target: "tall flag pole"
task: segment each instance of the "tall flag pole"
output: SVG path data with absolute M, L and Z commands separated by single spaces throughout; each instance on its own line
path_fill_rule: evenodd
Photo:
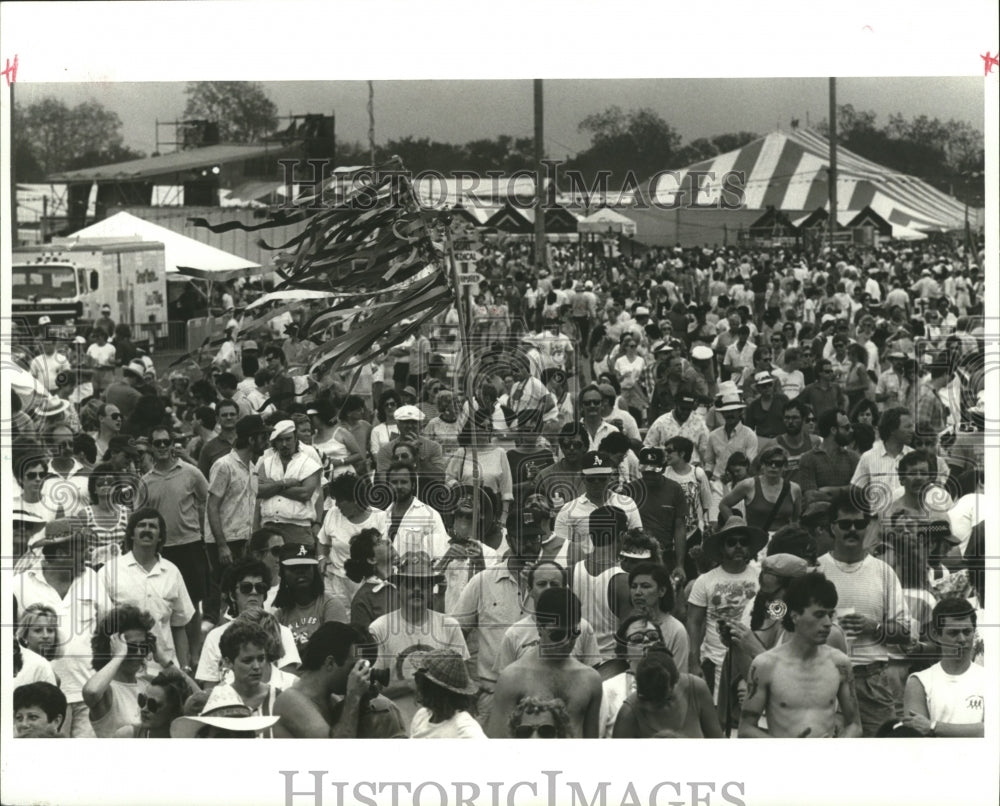
M 828 175 L 830 212 L 829 219 L 830 247 L 833 249 L 837 224 L 838 203 L 837 198 L 837 119 L 836 88 L 835 77 L 829 77 L 829 158 L 830 162 Z
M 543 85 L 542 79 L 534 79 L 534 148 L 536 187 L 536 204 L 534 229 L 535 251 L 535 264 L 538 269 L 547 266 L 547 245 L 545 233 L 545 190 L 543 182 L 544 136 Z

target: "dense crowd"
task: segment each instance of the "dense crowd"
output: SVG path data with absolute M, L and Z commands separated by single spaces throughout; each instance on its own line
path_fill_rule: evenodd
M 984 601 L 984 345 L 982 256 L 946 243 L 852 248 L 815 255 L 770 248 L 657 249 L 632 258 L 556 246 L 538 271 L 526 244 L 493 242 L 482 247 L 481 283 L 470 290 L 466 339 L 455 307 L 415 331 L 408 320 L 390 325 L 376 358 L 347 373 L 310 365 L 318 343 L 333 341 L 353 323 L 342 321 L 318 338 L 300 338 L 317 300 L 266 321 L 244 309 L 249 287 L 222 287 L 215 304 L 225 313 L 226 340 L 170 370 L 156 363 L 106 311 L 85 336 L 62 340 L 46 326 L 14 346 L 12 478 L 16 626 L 13 710 L 18 737 L 475 737 L 982 736 L 985 682 L 976 623 Z

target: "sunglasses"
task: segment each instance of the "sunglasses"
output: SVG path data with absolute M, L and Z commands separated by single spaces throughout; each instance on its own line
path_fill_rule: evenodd
M 584 446 L 584 442 L 576 440 L 575 441 L 563 442 L 562 445 L 565 449 L 582 449 Z
M 148 644 L 140 643 L 128 643 L 126 644 L 129 655 L 138 655 L 143 657 L 147 657 L 150 654 L 151 650 Z
M 137 698 L 137 702 L 141 710 L 142 709 L 146 709 L 151 713 L 156 713 L 162 704 L 160 701 L 148 697 L 144 694 L 139 694 Z
M 254 593 L 261 595 L 267 594 L 269 591 L 269 587 L 266 583 L 260 582 L 261 583 L 240 582 L 236 589 L 243 595 L 250 595 Z
M 172 441 L 168 439 L 162 439 L 158 440 L 153 440 L 151 444 L 155 447 L 159 448 L 163 448 L 168 447 L 172 445 Z
M 279 559 L 283 549 L 283 546 L 274 546 L 276 547 L 271 547 L 266 551 L 272 556 Z M 248 582 L 244 584 L 249 584 Z
M 582 406 L 587 407 L 599 407 L 603 404 L 603 400 L 596 400 L 590 399 L 592 400 L 586 400 L 582 401 Z
M 557 731 L 555 725 L 546 724 L 534 726 L 528 725 L 517 726 L 514 731 L 514 737 L 520 739 L 529 739 L 536 735 L 540 738 L 547 739 L 552 739 L 557 737 Z
M 781 459 L 772 459 L 774 460 L 769 460 L 763 463 L 765 465 L 772 468 L 779 468 L 783 467 L 787 465 L 787 460 Z
M 40 480 L 44 479 L 48 474 L 44 472 L 29 472 L 24 474 L 24 478 L 27 480 Z
M 868 518 L 851 519 L 845 518 L 836 520 L 835 522 L 839 529 L 846 531 L 853 528 L 855 530 L 862 530 L 866 528 L 868 524 Z
M 730 548 L 741 547 L 748 547 L 750 543 L 749 538 L 730 538 L 725 540 L 725 545 Z
M 637 632 L 629 635 L 626 639 L 626 643 L 634 645 L 659 642 L 661 639 L 660 632 L 651 629 L 645 631 Z
M 117 413 L 111 413 L 105 416 L 112 418 L 110 419 L 114 419 L 118 420 L 122 419 L 122 415 L 121 414 L 116 412 Z

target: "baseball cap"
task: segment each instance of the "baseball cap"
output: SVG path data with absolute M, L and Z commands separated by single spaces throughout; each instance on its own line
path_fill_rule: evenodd
M 314 555 L 304 544 L 288 543 L 281 547 L 279 554 L 279 560 L 281 565 L 288 566 L 313 565 L 318 565 L 318 561 Z
M 644 306 L 638 306 L 635 312 L 635 317 L 644 316 L 649 316 L 650 312 L 648 308 Z
M 581 473 L 584 475 L 612 475 L 615 471 L 615 467 L 609 458 L 595 451 L 589 451 L 584 455 L 582 464 Z
M 700 344 L 693 347 L 691 351 L 691 358 L 695 360 L 708 360 L 712 358 L 714 354 L 711 348 L 705 345 L 700 345 Z
M 665 453 L 662 448 L 656 447 L 643 447 L 639 453 L 639 461 L 640 469 L 649 469 L 659 471 L 663 468 L 666 462 L 666 458 Z
M 258 343 L 254 340 L 245 340 L 242 345 L 242 351 L 259 351 Z
M 394 413 L 394 418 L 396 422 L 405 421 L 412 421 L 419 422 L 424 419 L 424 414 L 418 407 L 411 405 L 404 405 L 396 409 Z

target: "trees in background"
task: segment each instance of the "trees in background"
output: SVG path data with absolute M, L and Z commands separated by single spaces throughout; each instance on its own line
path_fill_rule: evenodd
M 198 119 L 208 121 L 218 126 L 218 141 L 226 143 L 254 143 L 274 132 L 278 125 L 277 108 L 260 83 L 240 81 L 207 81 L 203 82 L 189 82 L 185 90 L 187 100 L 183 114 L 186 119 Z
M 28 105 L 16 105 L 14 119 L 12 166 L 16 181 L 29 183 L 45 181 L 46 176 L 54 173 L 139 158 L 145 155 L 124 145 L 121 132 L 122 122 L 119 116 L 96 101 L 86 101 L 72 107 L 53 97 L 45 97 Z

